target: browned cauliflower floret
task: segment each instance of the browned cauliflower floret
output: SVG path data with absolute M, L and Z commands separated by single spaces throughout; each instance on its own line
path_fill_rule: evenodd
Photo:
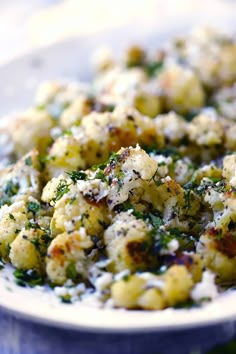
M 51 243 L 48 249 L 47 257 L 46 262 L 46 271 L 49 278 L 52 283 L 58 284 L 62 284 L 68 279 L 73 278 L 74 281 L 76 277 L 87 277 L 88 268 L 87 265 L 88 261 L 84 251 L 92 246 L 92 243 L 89 236 L 87 236 L 84 227 L 76 231 L 69 233 L 63 233 L 58 235 Z
M 236 281 L 236 245 L 235 236 L 232 232 L 228 232 L 224 233 L 220 228 L 212 228 L 207 231 L 200 238 L 197 248 L 197 252 L 202 255 L 205 266 L 212 270 L 217 276 L 218 281 L 223 282 L 232 281 Z
M 155 258 L 152 254 L 151 249 L 151 244 L 152 240 L 150 236 L 150 229 L 144 221 L 140 219 L 136 219 L 133 215 L 128 212 L 124 212 L 117 215 L 114 219 L 112 224 L 105 230 L 104 237 L 108 257 L 112 260 L 112 268 L 116 271 L 121 271 L 127 269 L 134 271 L 144 269 L 147 267 L 155 264 Z
M 146 116 L 139 113 L 134 107 L 121 105 L 116 108 L 113 113 L 115 121 L 119 120 L 124 121 L 124 125 L 126 120 L 132 121 L 136 129 L 137 138 L 137 142 L 142 146 L 143 145 L 147 146 L 148 145 L 157 145 L 158 147 L 162 147 L 164 143 L 162 132 L 160 132 L 156 129 L 155 124 L 152 119 Z M 126 144 L 119 147 L 123 147 L 132 145 L 131 143 L 126 142 Z
M 85 157 L 87 164 L 91 166 L 91 165 L 103 162 L 107 160 L 111 151 L 117 151 L 121 146 L 132 145 L 136 144 L 138 139 L 137 134 L 135 123 L 133 120 L 129 120 L 128 117 L 117 117 L 111 113 L 96 113 L 94 112 L 87 116 L 82 119 L 80 129 L 81 127 L 81 141 L 84 147 L 85 151 Z
M 74 185 L 70 179 L 66 179 L 62 177 L 52 179 L 45 187 L 42 196 L 42 201 L 51 202 L 54 204 L 54 213 L 51 222 L 51 230 L 53 235 L 65 232 L 71 232 L 80 229 L 80 227 L 84 227 L 89 235 L 100 235 L 104 229 L 104 225 L 109 224 L 109 217 L 107 208 L 104 201 L 93 201 L 88 197 L 84 197 L 79 187 L 80 181 Z
M 156 133 L 155 126 L 152 120 L 139 114 L 135 109 L 121 107 L 112 112 L 98 113 L 94 112 L 89 115 L 82 118 L 81 125 L 78 131 L 77 137 L 84 149 L 84 156 L 88 166 L 106 161 L 108 158 L 111 151 L 116 151 L 122 147 L 130 146 L 134 146 L 139 142 L 143 144 L 157 143 L 157 145 L 162 145 L 163 137 Z
M 24 270 L 34 269 L 42 273 L 46 272 L 45 271 L 45 257 L 48 243 L 50 239 L 49 235 L 46 231 L 39 228 L 32 228 L 28 229 L 23 229 L 17 236 L 10 246 L 10 250 L 9 257 L 12 264 L 17 268 Z

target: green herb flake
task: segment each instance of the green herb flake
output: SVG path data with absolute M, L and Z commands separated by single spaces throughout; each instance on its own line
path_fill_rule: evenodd
M 59 296 L 59 298 L 60 298 L 62 303 L 69 304 L 71 303 L 71 296 L 69 294 L 63 295 Z
M 154 62 L 150 62 L 146 64 L 145 68 L 147 73 L 149 77 L 152 77 L 160 71 L 162 70 L 163 66 L 163 61 L 152 61 Z
M 82 171 L 73 171 L 71 172 L 66 172 L 69 176 L 71 180 L 72 180 L 74 184 L 79 180 L 87 180 L 88 177 L 86 173 Z
M 100 180 L 104 181 L 106 180 L 106 176 L 103 170 L 99 170 L 96 172 L 95 179 L 102 179 Z
M 69 202 L 70 206 L 71 205 L 76 201 L 76 197 L 72 197 Z
M 41 229 L 38 223 L 37 222 L 29 221 L 25 228 L 26 228 L 26 230 L 32 229 L 36 230 L 37 229 Z
M 59 200 L 63 197 L 63 195 L 69 192 L 70 190 L 69 186 L 71 185 L 69 184 L 64 180 L 61 180 L 58 185 L 56 190 L 56 194 L 55 198 L 51 199 L 55 202 Z
M 10 182 L 9 180 L 5 186 L 4 190 L 3 190 L 6 196 L 9 197 L 15 196 L 18 192 L 20 187 L 19 183 L 14 183 L 11 179 Z
M 74 261 L 73 263 L 72 261 L 66 268 L 66 274 L 67 278 L 74 280 L 76 280 L 78 275 L 75 265 Z
M 27 212 L 31 212 L 35 215 L 41 208 L 40 204 L 39 204 L 35 202 L 29 202 L 27 205 Z
M 9 218 L 14 221 L 16 221 L 16 220 L 13 214 L 9 213 Z
M 113 152 L 110 156 L 109 161 L 110 164 L 117 164 L 117 162 L 119 162 L 120 155 L 116 153 Z
M 30 269 L 32 270 L 26 270 L 16 269 L 13 274 L 14 274 L 15 280 L 18 286 L 19 285 L 25 287 L 27 286 L 32 287 L 38 285 L 43 285 L 44 283 L 44 278 L 40 275 L 39 275 L 37 271 Z
M 25 161 L 25 165 L 28 166 L 32 166 L 33 163 L 32 160 L 31 156 L 30 156 L 26 158 Z

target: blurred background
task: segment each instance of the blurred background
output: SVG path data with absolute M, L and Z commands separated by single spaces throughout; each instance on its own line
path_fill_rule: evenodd
M 89 35 L 104 30 L 118 28 L 128 24 L 134 24 L 140 31 L 148 26 L 153 26 L 156 30 L 165 28 L 168 29 L 177 22 L 190 21 L 192 17 L 205 21 L 206 23 L 214 18 L 218 21 L 223 16 L 232 15 L 236 14 L 236 2 L 232 0 L 200 0 L 196 1 L 184 0 L 121 0 L 117 1 L 107 0 L 20 0 L 9 0 L 11 1 L 0 0 L 0 64 L 30 51 L 35 48 L 52 44 L 73 36 Z

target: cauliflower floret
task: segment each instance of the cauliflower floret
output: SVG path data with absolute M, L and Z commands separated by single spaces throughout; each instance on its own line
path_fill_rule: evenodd
M 33 228 L 29 229 L 23 229 L 17 236 L 10 246 L 10 250 L 9 257 L 12 264 L 17 268 L 24 270 L 34 269 L 40 271 L 38 272 L 44 273 L 45 269 L 45 257 L 48 243 L 50 239 L 47 233 L 43 230 L 39 228 Z
M 215 274 L 211 273 L 209 270 L 205 270 L 203 274 L 202 280 L 200 283 L 196 284 L 194 288 L 192 289 L 191 294 L 192 299 L 196 301 L 200 301 L 203 299 L 213 299 L 217 297 L 218 295 L 218 291 L 215 282 Z
M 156 132 L 155 125 L 151 118 L 143 116 L 136 110 L 132 108 L 122 106 L 124 107 L 119 107 L 112 112 L 107 112 L 101 113 L 93 112 L 82 118 L 80 127 L 73 130 L 75 138 L 79 141 L 84 151 L 84 156 L 87 166 L 90 167 L 94 164 L 103 163 L 108 159 L 109 155 L 112 151 L 116 151 L 122 147 L 130 146 L 134 146 L 138 143 L 146 145 L 155 143 L 159 146 L 163 146 L 163 137 Z
M 81 122 L 81 140 L 85 150 L 85 155 L 86 161 L 89 166 L 106 161 L 108 158 L 111 151 L 117 151 L 121 146 L 129 144 L 133 145 L 136 144 L 138 139 L 135 125 L 133 120 L 130 120 L 125 117 L 119 120 L 115 118 L 111 113 L 96 113 L 94 112 L 89 115 L 83 118 Z
M 50 130 L 55 126 L 55 122 L 51 116 L 46 112 L 42 110 L 32 109 L 25 113 L 13 122 L 13 126 L 9 130 L 11 134 L 12 140 L 14 144 L 14 151 L 18 158 L 22 156 L 32 149 L 35 148 L 41 152 L 39 153 L 44 153 L 52 140 L 50 134 Z
M 174 306 L 189 299 L 191 290 L 194 284 L 188 271 L 185 266 L 179 265 L 172 265 L 163 276 L 157 276 L 151 273 L 134 274 L 125 279 L 119 280 L 113 283 L 111 287 L 111 295 L 114 302 L 115 306 L 127 308 L 142 308 L 152 310 L 160 310 L 168 306 Z
M 137 308 L 138 306 L 138 300 L 143 293 L 145 289 L 145 280 L 140 277 L 136 275 L 132 275 L 126 280 L 120 280 L 114 283 L 111 288 L 111 296 L 114 302 L 114 305 L 118 307 L 131 308 Z
M 52 101 L 57 94 L 63 90 L 64 86 L 64 85 L 58 82 L 54 81 L 43 81 L 39 86 L 37 91 L 35 100 L 38 106 L 44 105 Z
M 233 190 L 229 190 L 224 192 L 223 191 L 219 192 L 215 190 L 211 187 L 209 187 L 204 199 L 207 202 L 211 205 L 213 213 L 213 221 L 207 224 L 207 228 L 213 228 L 220 229 L 222 233 L 228 232 L 230 224 L 236 222 L 236 196 Z
M 6 258 L 9 253 L 11 244 L 17 236 L 20 231 L 25 227 L 28 222 L 26 207 L 24 201 L 20 201 L 14 203 L 10 206 L 5 205 L 0 208 L 0 251 L 1 257 Z
M 155 207 L 163 213 L 163 218 L 164 222 L 168 228 L 173 228 L 178 227 L 182 232 L 189 231 L 191 225 L 192 230 L 200 226 L 196 221 L 197 217 L 200 217 L 198 213 L 200 206 L 200 202 L 198 197 L 193 191 L 189 190 L 185 190 L 176 182 L 169 177 L 166 177 L 163 181 L 157 188 L 157 193 Z
M 127 269 L 127 268 L 132 271 L 140 270 L 148 266 L 154 265 L 155 261 L 155 257 L 151 254 L 150 249 L 151 245 L 150 230 L 144 221 L 136 218 L 127 212 L 124 212 L 117 215 L 114 219 L 112 224 L 105 230 L 104 239 L 108 256 L 112 261 L 112 268 L 116 271 L 121 271 Z
M 168 114 L 162 115 L 157 116 L 154 121 L 155 121 L 156 128 L 157 132 L 162 133 L 167 143 L 176 144 L 180 143 L 181 140 L 186 136 L 187 132 L 187 124 L 185 120 L 174 112 L 169 112 Z
M 224 118 L 230 119 L 233 123 L 236 119 L 236 84 L 235 84 L 231 87 L 224 87 L 222 88 L 215 94 L 214 99 L 217 106 L 217 109 Z
M 0 192 L 1 204 L 9 204 L 9 202 L 14 202 L 18 200 L 26 199 L 30 196 L 34 197 L 38 199 L 40 197 L 41 187 L 40 178 L 40 174 L 38 170 L 39 166 L 38 161 L 38 153 L 36 150 L 32 150 L 32 151 L 23 157 L 15 164 L 0 170 Z
M 95 82 L 95 88 L 99 94 L 109 95 L 114 103 L 124 102 L 129 103 L 133 103 L 133 98 L 138 89 L 147 81 L 148 77 L 144 70 L 140 68 L 131 68 L 125 70 L 117 67 L 113 69 L 106 72 L 98 78 Z
M 146 310 L 161 310 L 165 308 L 166 306 L 166 301 L 163 295 L 159 289 L 155 288 L 151 288 L 149 289 L 148 289 L 139 297 L 137 302 L 138 306 Z
M 109 224 L 110 220 L 104 201 L 91 201 L 91 199 L 86 199 L 81 192 L 79 186 L 80 180 L 77 184 L 73 184 L 71 180 L 59 177 L 51 181 L 46 185 L 43 191 L 42 198 L 43 201 L 52 202 L 54 205 L 54 213 L 51 222 L 51 230 L 53 235 L 65 232 L 71 232 L 77 230 L 81 227 L 85 227 L 86 231 L 89 235 L 100 235 L 104 229 L 104 225 Z M 60 192 L 64 193 L 62 196 Z
M 156 172 L 158 166 L 157 161 L 153 159 L 143 150 L 138 146 L 135 148 L 122 148 L 116 155 L 107 167 L 106 166 L 105 172 L 112 181 L 108 195 L 108 204 L 111 209 L 115 207 L 115 205 L 120 204 L 127 200 L 131 191 L 136 189 L 140 189 L 141 196 L 147 187 L 148 187 L 149 183 L 153 184 L 152 178 Z
M 78 276 L 87 277 L 88 267 L 88 261 L 84 251 L 92 246 L 92 243 L 89 236 L 88 237 L 83 227 L 77 231 L 68 234 L 66 232 L 58 235 L 51 243 L 48 249 L 46 261 L 46 272 L 51 282 L 57 284 L 62 284 L 69 278 L 73 277 L 73 279 Z
M 141 114 L 135 109 L 133 107 L 124 105 L 119 105 L 121 106 L 117 106 L 113 113 L 114 121 L 124 121 L 124 125 L 127 120 L 132 121 L 136 129 L 137 138 L 137 142 L 141 145 L 151 145 L 155 144 L 159 147 L 163 146 L 164 142 L 162 133 L 160 133 L 156 129 L 154 121 L 148 117 Z M 128 145 L 132 145 L 131 142 L 125 141 L 125 145 L 120 145 L 120 147 L 124 147 Z M 117 148 L 116 152 L 119 149 Z
M 13 156 L 14 152 L 14 144 L 11 136 L 11 132 L 9 131 L 8 122 L 8 117 L 3 117 L 0 124 L 0 168 L 2 168 L 9 164 Z
M 190 180 L 194 172 L 194 166 L 190 159 L 186 158 L 182 159 L 178 159 L 175 162 L 175 158 L 170 156 L 166 157 L 163 155 L 157 155 L 154 153 L 150 153 L 150 156 L 158 162 L 158 170 L 157 168 L 156 176 L 163 178 L 169 176 L 175 180 L 178 183 L 183 186 L 184 185 Z
M 225 144 L 227 149 L 234 151 L 236 151 L 236 124 L 234 124 L 226 130 L 225 135 Z M 236 109 L 235 110 L 236 112 Z
M 221 179 L 222 177 L 222 170 L 216 166 L 212 163 L 210 164 L 206 164 L 202 167 L 198 168 L 193 175 L 192 179 L 195 183 L 200 184 L 202 179 L 205 177 L 212 179 L 216 178 L 217 179 Z
M 191 276 L 187 270 L 185 266 L 175 265 L 171 267 L 170 267 L 164 276 L 164 285 L 162 290 L 163 292 L 164 297 L 169 305 L 169 306 L 173 306 L 179 303 L 186 301 L 190 296 L 190 292 L 193 286 L 193 282 Z
M 235 235 L 233 235 L 229 232 L 225 234 L 222 233 L 221 229 L 213 228 L 208 230 L 205 234 L 201 236 L 199 242 L 197 246 L 197 252 L 202 255 L 205 266 L 212 270 L 217 276 L 217 280 L 221 282 L 228 281 L 232 281 L 236 280 L 236 246 Z
M 93 65 L 98 72 L 103 72 L 112 68 L 113 66 L 114 68 L 114 60 L 112 52 L 109 47 L 102 47 L 95 51 L 94 55 L 93 53 L 92 61 Z
M 161 97 L 160 90 L 156 82 L 150 82 L 150 83 L 143 85 L 142 89 L 138 90 L 134 98 L 134 105 L 137 110 L 143 114 L 153 118 L 157 116 L 157 115 L 161 113 L 163 105 L 163 98 Z
M 194 172 L 194 166 L 192 162 L 187 158 L 183 159 L 181 159 L 177 160 L 175 164 L 173 177 L 176 181 L 178 183 L 182 186 L 186 184 L 191 178 Z
M 65 135 L 57 139 L 52 146 L 49 151 L 46 164 L 46 168 L 48 175 L 49 179 L 56 177 L 66 172 L 69 172 L 73 170 L 81 169 L 85 167 L 85 161 L 83 155 L 83 149 L 80 142 L 72 136 Z
M 92 100 L 85 95 L 80 95 L 74 100 L 70 106 L 63 111 L 61 116 L 60 119 L 60 125 L 64 128 L 66 129 L 74 125 L 78 125 L 80 122 L 82 117 L 90 113 L 92 109 Z
M 236 75 L 236 62 L 235 58 L 236 46 L 233 38 L 211 28 L 200 28 L 189 36 L 185 41 L 178 41 L 177 44 L 181 44 L 176 47 L 182 61 L 183 59 L 197 74 L 205 86 L 212 88 L 222 86 L 226 86 L 235 81 Z
M 222 174 L 225 179 L 234 187 L 236 187 L 236 154 L 232 154 L 234 155 L 228 155 L 224 157 L 223 164 L 223 170 Z
M 190 68 L 185 68 L 177 64 L 171 64 L 163 69 L 158 77 L 158 81 L 161 88 L 163 92 L 166 97 L 166 103 L 169 110 L 173 109 L 181 113 L 185 113 L 192 110 L 202 107 L 204 104 L 205 99 L 205 95 L 201 84 L 198 78 L 194 72 Z
M 188 126 L 188 135 L 190 140 L 198 145 L 202 146 L 206 146 L 219 145 L 223 143 L 224 133 L 223 125 L 217 116 L 212 112 L 205 112 L 195 117 L 192 122 Z

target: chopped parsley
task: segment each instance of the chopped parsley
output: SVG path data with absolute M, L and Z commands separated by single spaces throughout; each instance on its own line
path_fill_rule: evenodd
M 55 198 L 51 199 L 55 202 L 59 200 L 63 197 L 63 195 L 69 192 L 70 190 L 69 186 L 71 185 L 69 184 L 64 180 L 61 180 L 58 185 L 56 190 L 56 194 Z
M 74 171 L 70 172 L 66 172 L 69 176 L 71 180 L 72 180 L 74 184 L 79 180 L 87 180 L 88 178 L 87 174 L 85 172 L 81 171 Z
M 72 280 L 76 280 L 78 275 L 75 264 L 76 263 L 72 262 L 66 267 L 66 274 L 67 278 L 71 279 Z
M 96 172 L 95 179 L 101 179 L 102 181 L 106 181 L 106 176 L 103 170 L 99 170 Z
M 41 208 L 40 204 L 35 202 L 29 202 L 27 205 L 27 212 L 31 212 L 35 215 Z
M 25 159 L 25 165 L 28 166 L 32 166 L 33 162 L 32 163 L 32 158 L 33 157 L 29 156 Z
M 71 298 L 70 294 L 65 294 L 67 295 L 60 295 L 59 297 L 62 303 L 69 304 L 71 303 Z
M 26 270 L 16 269 L 13 274 L 15 278 L 16 284 L 21 286 L 24 287 L 28 286 L 31 287 L 38 285 L 43 285 L 44 283 L 44 279 L 37 271 L 30 269 L 32 270 Z
M 132 214 L 138 219 L 142 219 L 144 218 L 144 214 L 139 211 L 128 201 L 127 201 L 122 204 L 118 205 L 116 208 L 118 212 L 119 212 L 125 211 L 132 210 Z
M 163 61 L 152 61 L 154 62 L 149 62 L 145 65 L 145 69 L 149 77 L 152 77 L 157 73 L 163 68 Z
M 11 201 L 7 198 L 4 198 L 0 199 L 0 208 L 4 205 L 10 205 L 11 203 Z
M 109 159 L 109 163 L 113 165 L 113 164 L 117 164 L 117 162 L 119 162 L 120 155 L 116 153 L 113 152 L 110 157 Z
M 16 221 L 16 220 L 13 214 L 9 213 L 9 218 L 14 221 Z
M 16 195 L 18 193 L 20 186 L 18 182 L 14 182 L 11 180 L 7 182 L 3 191 L 7 197 L 11 197 Z
M 41 229 L 38 223 L 33 221 L 29 221 L 25 228 L 26 228 L 26 230 L 33 229 L 37 230 L 35 229 Z

